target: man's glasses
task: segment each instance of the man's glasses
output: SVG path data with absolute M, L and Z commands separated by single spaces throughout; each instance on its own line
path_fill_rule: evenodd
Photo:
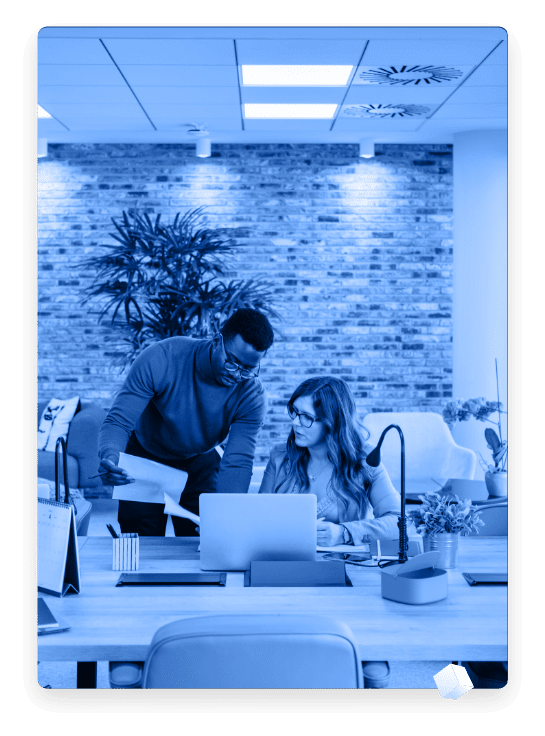
M 293 421 L 298 417 L 301 425 L 305 428 L 310 428 L 315 421 L 322 421 L 317 417 L 312 417 L 306 414 L 298 412 L 292 404 L 288 404 L 287 407 L 289 417 Z
M 244 368 L 233 361 L 227 357 L 224 361 L 224 366 L 227 371 L 234 374 L 238 373 L 242 379 L 256 378 L 259 376 L 260 366 L 258 365 L 255 371 Z M 222 334 L 221 337 L 224 352 L 227 356 L 228 354 L 225 347 Z

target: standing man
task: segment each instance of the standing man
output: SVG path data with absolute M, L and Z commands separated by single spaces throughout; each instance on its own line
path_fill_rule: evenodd
M 265 392 L 258 378 L 260 363 L 275 338 L 270 323 L 264 315 L 254 309 L 240 309 L 231 316 L 213 339 L 196 339 L 188 337 L 175 337 L 163 340 L 147 348 L 135 361 L 101 428 L 99 440 L 100 469 L 104 485 L 123 485 L 134 481 L 118 465 L 120 451 L 150 459 L 186 471 L 189 478 L 178 502 L 185 508 L 198 515 L 200 493 L 246 493 L 249 487 L 257 435 L 263 423 L 266 410 Z M 167 518 L 162 504 L 135 502 L 119 500 L 118 519 L 122 532 L 135 532 L 142 536 L 164 536 Z M 197 536 L 195 524 L 187 519 L 172 516 L 176 536 Z M 222 459 L 215 448 L 228 436 L 228 441 Z

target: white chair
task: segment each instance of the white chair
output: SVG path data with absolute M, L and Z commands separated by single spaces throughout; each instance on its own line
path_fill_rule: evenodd
M 485 505 L 481 505 L 477 502 L 473 503 L 480 511 L 480 519 L 484 522 L 484 526 L 479 526 L 479 532 L 470 532 L 468 536 L 508 536 L 508 501 Z
M 252 470 L 252 475 L 248 493 L 258 493 L 261 484 L 266 466 L 265 465 L 261 466 L 254 466 Z
M 367 414 L 362 421 L 370 434 L 369 445 L 376 446 L 384 429 L 391 424 L 396 424 L 401 428 L 405 441 L 405 467 L 406 493 L 425 493 L 429 491 L 437 491 L 450 478 L 473 479 L 476 466 L 476 456 L 473 451 L 456 444 L 447 425 L 440 414 L 429 412 L 379 412 Z M 385 437 L 381 450 L 382 460 L 395 487 L 400 492 L 400 439 L 396 430 L 391 430 Z
M 239 614 L 187 618 L 161 627 L 153 637 L 144 666 L 142 688 L 363 688 L 362 666 L 353 634 L 344 623 L 330 617 L 303 615 Z

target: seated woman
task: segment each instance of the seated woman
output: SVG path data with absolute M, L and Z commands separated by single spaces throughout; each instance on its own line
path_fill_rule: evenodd
M 366 454 L 373 448 L 365 446 L 362 428 L 358 422 L 354 397 L 345 381 L 332 375 L 307 379 L 294 391 L 288 403 L 288 413 L 294 424 L 287 441 L 272 448 L 259 493 L 314 493 L 317 497 L 317 517 L 324 520 L 317 523 L 317 541 L 319 546 L 332 546 L 353 543 L 357 545 L 378 539 L 390 540 L 398 538 L 397 520 L 400 514 L 401 499 L 382 464 L 375 468 L 365 462 Z M 364 667 L 365 687 L 386 687 L 389 679 L 389 663 L 365 662 Z

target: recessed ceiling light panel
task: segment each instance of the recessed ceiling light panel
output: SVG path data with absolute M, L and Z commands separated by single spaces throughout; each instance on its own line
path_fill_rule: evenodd
M 383 66 L 360 66 L 355 73 L 353 84 L 364 84 L 396 86 L 456 86 L 473 67 L 451 67 L 431 65 L 425 65 L 411 65 Z
M 333 118 L 338 106 L 335 104 L 287 104 L 245 103 L 243 106 L 245 118 L 252 119 L 329 119 Z
M 38 104 L 37 109 L 38 118 L 52 118 L 52 116 L 43 108 L 39 105 Z
M 346 86 L 353 69 L 353 65 L 242 65 L 242 85 L 248 86 Z
M 362 105 L 351 105 L 343 107 L 341 114 L 344 116 L 366 118 L 388 118 L 425 117 L 432 109 L 422 105 L 400 104 L 402 105 L 388 104 L 375 104 L 364 104 Z

